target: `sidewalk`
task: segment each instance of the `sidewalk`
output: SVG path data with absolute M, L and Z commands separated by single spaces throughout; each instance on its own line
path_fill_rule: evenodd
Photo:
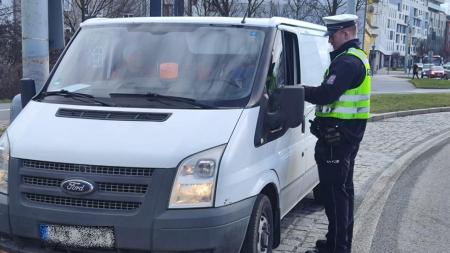
M 442 133 L 450 131 L 450 112 L 426 114 L 405 117 L 385 119 L 385 120 L 368 123 L 366 133 L 357 156 L 354 176 L 355 190 L 355 213 L 372 185 L 380 175 L 387 168 L 397 159 L 407 152 L 425 141 Z M 307 198 L 298 204 L 282 221 L 282 235 L 281 244 L 274 252 L 282 253 L 293 252 L 303 252 L 308 249 L 313 248 L 314 244 L 317 239 L 323 239 L 327 231 L 327 220 L 323 208 L 314 204 L 312 199 Z

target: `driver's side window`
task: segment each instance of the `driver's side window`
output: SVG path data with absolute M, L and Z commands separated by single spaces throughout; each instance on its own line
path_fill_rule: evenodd
M 285 83 L 285 60 L 283 46 L 283 42 L 282 35 L 281 31 L 277 31 L 272 51 L 272 55 L 266 82 L 266 90 L 268 95 L 270 96 L 276 88 L 283 86 Z
M 278 30 L 275 37 L 269 69 L 266 81 L 266 92 L 269 97 L 268 111 L 274 112 L 279 109 L 279 101 L 277 101 L 276 96 L 272 95 L 277 88 L 284 86 L 290 86 L 300 84 L 300 64 L 298 42 L 297 35 L 294 33 Z

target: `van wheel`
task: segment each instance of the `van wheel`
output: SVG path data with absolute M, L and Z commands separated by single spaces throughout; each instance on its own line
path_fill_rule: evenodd
M 272 253 L 273 237 L 273 215 L 271 203 L 269 199 L 266 195 L 261 194 L 257 196 L 250 219 L 245 238 L 241 251 L 241 253 Z
M 323 205 L 323 199 L 320 187 L 320 183 L 314 187 L 313 190 L 314 202 L 319 205 Z

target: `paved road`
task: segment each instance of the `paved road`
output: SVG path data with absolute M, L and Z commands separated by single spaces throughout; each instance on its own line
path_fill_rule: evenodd
M 0 121 L 9 121 L 10 113 L 9 109 L 10 105 L 9 103 L 0 103 Z
M 367 192 L 375 181 L 384 170 L 402 155 L 418 145 L 431 138 L 450 130 L 450 113 L 435 113 L 433 114 L 428 114 L 389 119 L 375 122 L 368 123 L 367 130 L 358 155 L 356 161 L 354 180 L 356 193 L 355 200 L 357 209 Z M 302 252 L 313 247 L 315 240 L 324 238 L 327 227 L 327 220 L 323 208 L 314 204 L 312 200 L 308 198 L 298 204 L 282 221 L 282 238 L 281 245 L 274 251 L 278 253 Z
M 372 81 L 372 94 L 389 93 L 435 93 L 450 92 L 450 89 L 416 89 L 414 85 L 409 82 L 410 79 L 406 78 L 403 76 L 396 74 L 392 75 L 374 75 Z
M 420 157 L 417 161 L 404 172 L 393 188 L 384 208 L 381 218 L 380 218 L 372 245 L 371 253 L 380 253 L 384 252 L 401 253 L 420 253 L 425 252 L 432 253 L 449 252 L 448 243 L 450 236 L 450 222 L 448 218 L 450 215 L 450 186 L 447 179 L 450 178 L 450 170 L 447 168 L 450 163 L 450 142 L 429 151 Z

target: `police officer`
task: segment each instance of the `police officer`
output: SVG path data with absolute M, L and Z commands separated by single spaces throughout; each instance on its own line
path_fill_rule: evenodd
M 357 16 L 348 14 L 323 17 L 323 19 L 327 27 L 327 35 L 334 50 L 331 54 L 331 63 L 325 74 L 323 83 L 318 87 L 305 87 L 305 100 L 317 105 L 315 120 L 311 123 L 311 132 L 318 137 L 315 149 L 315 159 L 318 166 L 320 182 L 320 190 L 329 224 L 326 240 L 317 240 L 315 249 L 306 253 L 320 252 L 329 253 L 350 253 L 352 243 L 354 198 L 353 175 L 354 162 L 366 127 L 366 122 L 369 117 L 371 81 L 371 74 L 369 62 L 366 54 L 359 47 L 356 24 Z

